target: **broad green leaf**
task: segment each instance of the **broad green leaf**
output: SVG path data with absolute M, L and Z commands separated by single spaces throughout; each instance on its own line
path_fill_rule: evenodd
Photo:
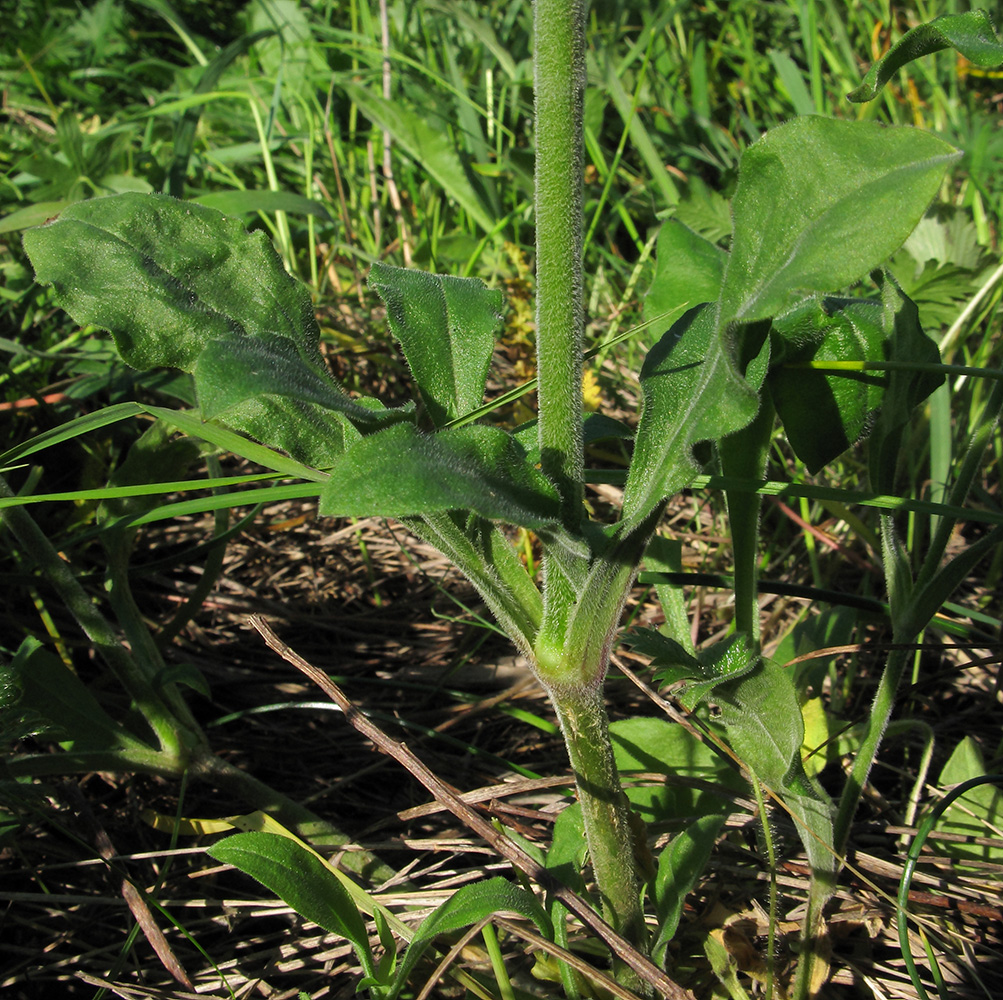
M 330 470 L 331 476 L 320 499 L 320 513 L 329 516 L 386 516 L 398 518 L 454 510 L 471 510 L 485 518 L 533 528 L 542 528 L 557 521 L 560 507 L 555 490 L 547 478 L 525 460 L 524 454 L 511 435 L 497 427 L 470 425 L 426 435 L 409 424 L 399 424 L 366 437 L 349 447 Z
M 290 838 L 271 833 L 249 832 L 228 837 L 207 849 L 209 855 L 220 862 L 234 866 L 259 882 L 282 899 L 303 917 L 330 932 L 346 938 L 352 945 L 367 977 L 376 977 L 377 971 L 364 922 L 354 901 L 338 879 L 317 856 Z
M 964 13 L 943 15 L 926 24 L 919 25 L 909 31 L 873 65 L 860 86 L 847 95 L 848 100 L 859 103 L 873 99 L 893 75 L 903 66 L 916 59 L 952 46 L 972 64 L 983 69 L 990 69 L 1003 64 L 1003 46 L 996 34 L 989 14 L 983 10 L 974 10 Z
M 401 961 L 392 987 L 387 994 L 387 1000 L 393 1000 L 407 983 L 408 977 L 419 959 L 437 935 L 466 927 L 497 912 L 511 911 L 531 919 L 544 937 L 552 941 L 554 936 L 552 923 L 546 912 L 533 895 L 497 876 L 486 881 L 463 886 L 422 922 Z
M 937 826 L 937 831 L 975 838 L 993 838 L 1003 821 L 1003 793 L 997 785 L 985 784 L 973 788 L 957 799 L 946 809 Z M 938 783 L 942 786 L 957 785 L 972 778 L 981 777 L 987 773 L 984 759 L 978 744 L 969 735 L 958 743 L 940 774 Z M 962 843 L 932 840 L 931 844 L 938 852 L 959 858 L 975 859 L 998 864 L 1003 858 L 1003 848 L 989 844 Z
M 884 327 L 881 303 L 860 299 L 810 298 L 774 321 L 771 335 L 773 361 L 766 384 L 790 445 L 812 474 L 844 452 L 867 431 L 869 419 L 880 404 L 883 392 L 882 375 L 858 373 L 852 378 L 804 367 L 808 362 L 885 360 L 884 344 L 889 332 Z
M 737 790 L 745 787 L 744 781 L 720 756 L 684 728 L 666 719 L 639 717 L 611 722 L 610 731 L 616 765 L 621 774 L 634 771 L 667 775 L 664 786 L 628 786 L 625 791 L 634 808 L 647 823 L 731 811 L 731 800 L 727 793 L 720 795 L 686 786 L 675 779 L 696 779 L 719 785 L 724 789 Z
M 395 144 L 412 158 L 420 169 L 426 173 L 487 233 L 495 232 L 495 220 L 471 183 L 452 137 L 442 122 L 434 123 L 426 117 L 427 111 L 416 107 L 385 100 L 375 92 L 373 88 L 345 82 L 339 85 L 349 99 L 377 126 L 390 134 Z
M 417 270 L 396 268 L 377 262 L 371 268 L 369 282 L 378 292 L 386 305 L 391 329 L 400 343 L 433 423 L 440 426 L 475 409 L 482 404 L 489 365 L 503 317 L 503 296 L 499 290 L 490 290 L 478 279 L 437 275 Z
M 717 335 L 713 306 L 703 306 L 686 313 L 650 351 L 640 372 L 644 404 L 624 493 L 623 508 L 624 519 L 642 518 L 661 501 L 682 489 L 701 471 L 691 452 L 695 444 L 705 440 L 716 440 L 747 425 L 757 413 L 759 400 L 755 389 L 743 378 L 723 338 Z
M 873 122 L 850 122 L 807 115 L 772 129 L 743 153 L 733 206 L 734 236 L 721 293 L 719 325 L 771 318 L 785 311 L 808 292 L 834 292 L 858 280 L 889 257 L 906 239 L 932 200 L 950 164 L 962 154 L 934 135 L 910 128 L 888 128 Z
M 831 802 L 818 785 L 807 776 L 802 761 L 804 726 L 802 713 L 791 677 L 784 669 L 771 661 L 761 659 L 755 670 L 734 682 L 717 686 L 714 691 L 714 699 L 720 707 L 729 742 L 736 753 L 754 773 L 754 780 L 760 780 L 779 797 L 790 810 L 810 863 L 817 877 L 830 878 L 838 868 L 831 849 L 833 842 L 833 811 Z
M 24 234 L 24 245 L 41 283 L 53 285 L 56 302 L 80 324 L 92 324 L 111 331 L 123 360 L 140 370 L 163 365 L 190 372 L 206 343 L 235 331 L 249 335 L 285 335 L 315 364 L 322 365 L 318 348 L 319 334 L 308 291 L 287 274 L 263 232 L 248 233 L 240 222 L 213 210 L 166 196 L 128 193 L 72 204 L 53 222 Z
M 659 921 L 658 934 L 652 949 L 652 956 L 656 962 L 664 962 L 664 952 L 676 932 L 686 898 L 705 870 L 718 835 L 725 822 L 725 816 L 701 815 L 677 834 L 661 852 L 653 890 L 654 900 Z
M 648 321 L 685 305 L 689 308 L 718 300 L 728 253 L 674 219 L 662 224 L 657 240 L 655 274 L 644 302 L 644 318 Z

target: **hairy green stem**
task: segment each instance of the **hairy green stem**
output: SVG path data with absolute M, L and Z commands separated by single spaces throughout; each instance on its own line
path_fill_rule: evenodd
M 585 0 L 536 0 L 534 5 L 535 119 L 536 324 L 539 410 L 538 427 L 542 469 L 555 483 L 561 496 L 565 525 L 574 531 L 580 520 L 583 508 L 582 379 L 583 296 L 582 263 L 584 134 L 583 117 L 585 78 Z
M 560 722 L 575 777 L 593 871 L 602 900 L 604 918 L 641 951 L 646 951 L 647 939 L 636 871 L 627 800 L 622 790 L 614 759 L 601 683 L 583 690 L 578 688 L 551 688 L 549 692 Z

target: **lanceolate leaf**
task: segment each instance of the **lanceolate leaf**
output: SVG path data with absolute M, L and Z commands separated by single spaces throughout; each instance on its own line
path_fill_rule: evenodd
M 218 861 L 232 865 L 255 879 L 290 905 L 297 913 L 328 931 L 348 939 L 354 948 L 366 975 L 375 977 L 377 972 L 364 922 L 355 903 L 343 885 L 318 857 L 290 838 L 271 833 L 249 832 L 228 837 L 208 849 L 207 853 Z
M 700 470 L 691 452 L 699 441 L 716 440 L 745 426 L 758 410 L 758 394 L 738 370 L 724 338 L 717 335 L 713 306 L 702 306 L 685 314 L 649 353 L 640 372 L 644 405 L 624 494 L 623 509 L 625 518 L 644 517 L 655 505 L 687 485 Z
M 377 262 L 370 270 L 369 284 L 377 290 L 387 307 L 391 329 L 399 341 L 433 422 L 439 426 L 471 411 L 482 404 L 489 365 L 503 314 L 503 298 L 500 291 L 488 289 L 479 279 L 455 277 L 393 267 Z
M 882 263 L 904 242 L 932 200 L 948 166 L 962 154 L 932 134 L 909 128 L 888 129 L 876 123 L 843 121 L 810 116 L 793 120 L 771 130 L 743 154 L 733 207 L 734 237 L 721 294 L 719 325 L 771 318 L 785 311 L 807 292 L 833 292 L 854 282 Z
M 525 460 L 524 453 L 511 435 L 496 427 L 472 425 L 424 435 L 411 424 L 400 424 L 364 438 L 351 446 L 331 469 L 331 477 L 320 499 L 320 514 L 336 516 L 414 516 L 461 509 L 473 511 L 483 517 L 537 529 L 554 523 L 560 514 L 557 494 L 549 480 Z
M 910 30 L 875 63 L 859 87 L 846 96 L 852 102 L 864 102 L 873 99 L 893 75 L 902 67 L 913 60 L 952 46 L 971 63 L 979 68 L 988 69 L 1003 65 L 1003 45 L 997 36 L 988 13 L 982 9 L 959 14 L 946 14 Z

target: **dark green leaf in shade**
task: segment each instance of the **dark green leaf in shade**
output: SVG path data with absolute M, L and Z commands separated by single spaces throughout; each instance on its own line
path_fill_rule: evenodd
M 92 324 L 111 331 L 123 360 L 140 370 L 163 365 L 191 372 L 206 343 L 235 331 L 249 336 L 280 335 L 291 339 L 304 356 L 320 365 L 319 334 L 308 290 L 289 276 L 263 232 L 248 233 L 240 222 L 206 207 L 165 196 L 128 193 L 77 203 L 66 208 L 54 222 L 24 233 L 24 245 L 41 283 L 53 285 L 56 302 L 80 324 Z
M 899 69 L 914 60 L 946 48 L 954 48 L 972 64 L 983 69 L 991 69 L 1003 64 L 1003 46 L 995 31 L 990 15 L 983 9 L 957 14 L 946 14 L 910 30 L 873 65 L 860 86 L 846 96 L 850 101 L 859 103 L 872 100 Z
M 719 325 L 771 318 L 786 311 L 808 292 L 830 293 L 853 283 L 881 264 L 901 245 L 925 212 L 951 163 L 962 154 L 932 134 L 907 127 L 892 129 L 870 122 L 848 122 L 807 115 L 772 129 L 743 153 L 733 206 L 734 236 L 721 291 Z
M 368 283 L 378 291 L 386 305 L 391 329 L 401 346 L 433 423 L 440 426 L 475 409 L 482 404 L 489 365 L 503 316 L 503 297 L 501 291 L 488 289 L 479 279 L 437 275 L 417 270 L 396 268 L 377 262 L 371 269 Z
M 533 528 L 544 528 L 559 519 L 557 492 L 546 477 L 526 461 L 524 453 L 511 435 L 497 427 L 469 425 L 432 434 L 421 433 L 412 424 L 399 424 L 366 437 L 353 444 L 334 465 L 320 501 L 320 514 L 335 516 L 415 516 L 453 510 L 470 510 L 485 518 Z
M 895 476 L 903 432 L 909 421 L 913 410 L 943 383 L 945 375 L 931 372 L 898 370 L 885 372 L 885 385 L 880 412 L 868 440 L 869 479 L 872 487 L 883 493 L 895 493 Z M 883 359 L 892 362 L 916 362 L 937 365 L 941 361 L 938 347 L 922 330 L 917 305 L 905 295 L 890 275 L 878 274 L 885 327 L 888 331 Z
M 636 437 L 634 453 L 625 488 L 623 510 L 625 518 L 642 518 L 656 505 L 688 484 L 700 471 L 692 453 L 693 446 L 704 440 L 716 440 L 741 428 L 752 420 L 758 409 L 758 395 L 739 370 L 724 337 L 717 335 L 714 306 L 706 305 L 687 312 L 650 351 L 640 372 L 644 406 Z
M 824 298 L 806 300 L 774 322 L 772 332 L 774 363 L 765 381 L 792 448 L 813 474 L 861 438 L 874 424 L 873 416 L 880 407 L 885 413 L 872 432 L 871 447 L 885 465 L 891 457 L 882 442 L 888 437 L 894 448 L 913 408 L 942 382 L 942 376 L 902 372 L 826 371 L 804 367 L 811 362 L 842 361 L 878 362 L 902 360 L 939 364 L 938 347 L 921 330 L 915 305 L 898 290 L 891 278 L 880 277 L 884 300 Z
M 130 750 L 139 748 L 148 752 L 149 748 L 134 737 L 108 715 L 85 684 L 56 656 L 47 650 L 34 638 L 23 640 L 10 665 L 4 672 L 9 674 L 9 683 L 5 684 L 8 692 L 21 694 L 16 704 L 19 711 L 32 718 L 43 718 L 49 725 L 45 736 L 62 742 L 72 742 L 74 750 Z

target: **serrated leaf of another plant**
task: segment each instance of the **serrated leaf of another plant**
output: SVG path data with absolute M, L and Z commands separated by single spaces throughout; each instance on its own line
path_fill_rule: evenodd
M 926 24 L 919 25 L 908 32 L 874 63 L 861 85 L 847 95 L 849 100 L 857 103 L 872 100 L 897 71 L 911 61 L 952 46 L 975 66 L 987 69 L 1003 64 L 1003 46 L 996 34 L 989 14 L 983 10 L 974 10 L 964 13 L 943 15 Z
M 20 691 L 18 708 L 34 716 L 39 716 L 51 724 L 46 737 L 60 741 L 72 741 L 76 751 L 132 749 L 141 748 L 149 752 L 149 747 L 138 740 L 109 716 L 87 687 L 58 657 L 44 648 L 36 639 L 28 638 L 21 643 L 7 671 L 11 679 L 10 691 Z
M 321 496 L 319 510 L 324 516 L 414 516 L 452 510 L 471 510 L 485 518 L 536 529 L 556 523 L 559 513 L 558 494 L 547 478 L 525 460 L 524 453 L 512 436 L 499 428 L 482 425 L 469 425 L 432 434 L 421 433 L 411 424 L 399 424 L 363 438 L 348 449 L 331 468 L 331 476 Z
M 503 297 L 500 291 L 488 289 L 481 280 L 432 274 L 418 270 L 397 268 L 378 262 L 371 267 L 369 282 L 378 292 L 386 305 L 391 330 L 400 343 L 429 413 L 436 427 L 476 409 L 482 403 L 489 366 L 503 315 Z
M 891 129 L 872 122 L 851 122 L 805 115 L 774 128 L 745 151 L 740 162 L 739 180 L 733 203 L 734 237 L 721 292 L 719 325 L 765 319 L 781 314 L 806 293 L 834 291 L 852 284 L 885 261 L 901 245 L 927 209 L 951 163 L 962 154 L 933 134 L 905 127 Z

